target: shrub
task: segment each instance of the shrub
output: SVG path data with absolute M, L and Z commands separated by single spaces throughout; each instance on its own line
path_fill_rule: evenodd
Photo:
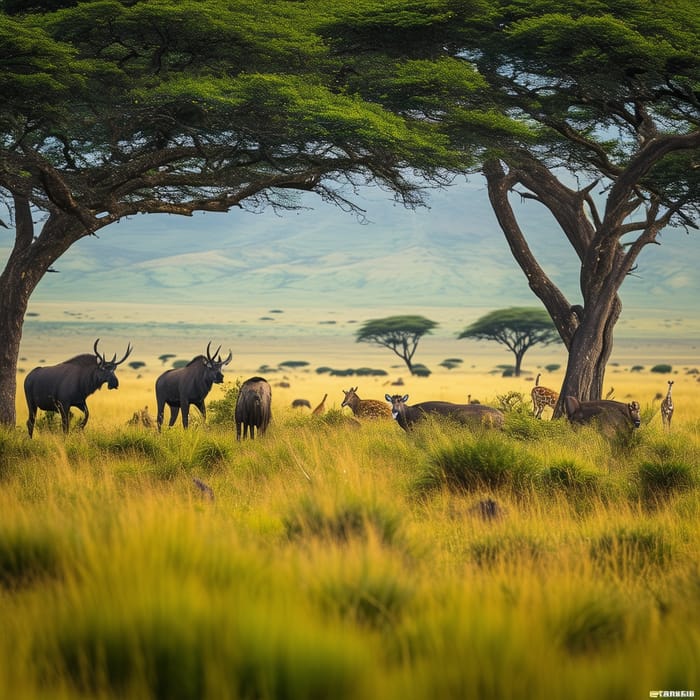
M 672 366 L 667 364 L 659 364 L 652 367 L 650 371 L 657 373 L 672 373 Z
M 159 461 L 164 458 L 164 449 L 158 435 L 151 431 L 139 430 L 119 430 L 121 431 L 98 434 L 95 439 L 96 444 L 103 450 L 111 454 L 120 455 L 131 455 L 136 454 L 146 457 L 155 461 Z
M 310 362 L 304 361 L 299 361 L 289 360 L 291 361 L 286 361 L 279 363 L 279 368 L 290 368 L 294 369 L 308 366 Z
M 642 497 L 648 500 L 666 499 L 674 493 L 691 489 L 697 482 L 692 465 L 679 461 L 671 461 L 669 462 L 645 462 L 640 465 L 637 473 Z
M 415 364 L 412 368 L 412 372 L 413 376 L 422 377 L 427 377 L 431 375 L 431 370 L 426 366 L 422 364 Z
M 285 531 L 290 539 L 297 539 L 304 536 L 328 538 L 344 543 L 353 538 L 366 539 L 370 529 L 374 531 L 380 540 L 386 544 L 393 543 L 398 530 L 399 521 L 396 515 L 377 505 L 361 501 L 350 500 L 327 507 L 310 498 L 304 498 L 292 512 L 284 518 Z
M 225 393 L 222 399 L 211 401 L 208 406 L 210 424 L 215 425 L 227 424 L 232 425 L 235 421 L 235 409 L 242 382 L 241 378 L 237 378 L 235 383 L 225 383 Z
M 478 438 L 475 442 L 457 441 L 437 449 L 428 460 L 426 469 L 419 479 L 419 486 L 423 488 L 434 488 L 444 484 L 453 489 L 477 490 L 483 488 L 509 488 L 518 492 L 527 487 L 532 482 L 537 464 L 534 459 L 522 449 L 517 449 L 497 436 L 485 436 Z
M 540 480 L 545 489 L 554 492 L 562 492 L 575 497 L 598 493 L 600 489 L 600 478 L 598 474 L 585 470 L 572 460 L 563 460 L 559 463 L 548 466 L 540 475 Z
M 633 372 L 640 372 L 644 370 L 644 366 L 639 365 L 636 365 L 632 366 L 630 371 Z
M 505 413 L 509 413 L 513 412 L 520 413 L 530 413 L 530 403 L 521 392 L 514 391 L 510 391 L 505 394 L 497 395 L 498 408 Z
M 570 603 L 558 621 L 556 635 L 560 638 L 563 648 L 571 654 L 577 654 L 595 652 L 609 648 L 623 641 L 625 634 L 625 616 L 620 604 L 607 598 L 598 598 Z
M 544 366 L 544 369 L 548 372 L 553 372 L 559 369 L 560 368 L 560 364 L 548 364 Z
M 600 566 L 611 569 L 619 575 L 627 575 L 631 572 L 638 573 L 651 566 L 656 567 L 662 567 L 668 563 L 672 553 L 667 534 L 662 530 L 649 525 L 641 525 L 630 528 L 620 527 L 611 533 L 606 533 L 593 540 L 590 546 L 590 555 L 592 560 Z

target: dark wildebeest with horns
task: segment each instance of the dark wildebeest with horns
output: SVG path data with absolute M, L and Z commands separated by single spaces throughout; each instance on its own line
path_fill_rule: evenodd
M 210 352 L 211 340 L 206 349 L 206 356 L 200 355 L 196 356 L 184 367 L 168 370 L 159 376 L 156 381 L 155 386 L 157 405 L 157 427 L 160 432 L 164 417 L 164 408 L 167 403 L 171 411 L 169 426 L 173 426 L 181 409 L 183 427 L 187 429 L 190 403 L 198 408 L 204 420 L 206 420 L 206 410 L 204 401 L 214 383 L 223 383 L 223 377 L 222 368 L 230 363 L 232 356 L 231 350 L 226 358 L 222 360 L 219 354 L 220 346 L 212 356 Z
M 504 416 L 502 412 L 497 409 L 479 404 L 457 404 L 441 401 L 432 401 L 424 402 L 410 406 L 406 403 L 409 395 L 393 395 L 386 394 L 385 398 L 391 405 L 392 415 L 402 429 L 408 431 L 418 421 L 424 420 L 429 415 L 445 417 L 460 423 L 491 428 L 499 428 L 503 426 Z
M 598 421 L 602 428 L 615 431 L 619 430 L 639 428 L 641 423 L 640 414 L 640 404 L 636 401 L 626 403 L 610 400 L 603 400 L 581 401 L 572 396 L 566 396 L 564 404 L 565 412 L 569 421 L 574 424 L 585 424 Z
M 241 431 L 244 440 L 249 430 L 251 439 L 254 439 L 254 429 L 258 429 L 260 435 L 264 434 L 269 424 L 271 417 L 271 388 L 268 382 L 263 378 L 255 376 L 245 381 L 240 389 L 235 409 L 236 435 L 237 440 L 241 440 Z
M 118 389 L 119 381 L 115 374 L 116 367 L 125 361 L 133 349 L 129 342 L 125 355 L 118 362 L 115 354 L 109 362 L 98 350 L 99 337 L 93 345 L 94 354 L 81 354 L 59 364 L 52 366 L 33 368 L 25 378 L 24 387 L 29 413 L 27 424 L 29 434 L 32 438 L 37 409 L 61 414 L 63 432 L 68 433 L 71 407 L 76 407 L 84 413 L 84 418 L 80 427 L 84 428 L 88 421 L 89 413 L 86 402 L 86 398 L 107 383 L 109 389 Z

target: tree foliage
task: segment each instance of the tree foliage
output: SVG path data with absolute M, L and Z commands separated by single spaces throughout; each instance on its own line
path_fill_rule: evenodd
M 371 3 L 340 9 L 326 31 L 354 68 L 348 72 L 348 90 L 371 97 L 414 121 L 438 124 L 454 146 L 479 157 L 474 169 L 484 175 L 493 209 L 516 260 L 554 322 L 569 354 L 563 392 L 586 399 L 600 398 L 606 364 L 612 350 L 613 330 L 622 308 L 618 292 L 646 246 L 660 242 L 659 233 L 666 228 L 697 229 L 700 212 L 700 19 L 694 0 L 677 0 L 661 5 L 652 0 L 629 0 L 602 3 L 562 0 L 488 0 L 460 3 L 449 0 L 410 3 L 407 10 L 393 15 L 394 3 L 381 12 Z M 546 209 L 580 265 L 580 298 L 569 299 L 540 265 L 528 243 L 526 226 L 516 218 L 512 197 L 531 199 Z
M 425 334 L 429 334 L 439 324 L 420 315 L 400 315 L 366 321 L 356 332 L 356 342 L 365 342 L 385 347 L 391 350 L 405 362 L 410 372 L 414 375 L 416 367 L 412 361 L 416 351 L 419 341 Z
M 0 282 L 0 422 L 14 424 L 16 366 L 24 314 L 31 295 L 47 271 L 76 242 L 126 217 L 142 213 L 163 213 L 190 216 L 196 212 L 226 212 L 234 208 L 256 211 L 269 207 L 285 211 L 299 206 L 293 191 L 312 191 L 361 217 L 362 211 L 353 201 L 354 188 L 371 183 L 383 186 L 409 207 L 422 202 L 419 173 L 444 183 L 444 166 L 457 157 L 433 124 L 412 122 L 338 83 L 345 62 L 316 30 L 326 15 L 323 6 L 279 0 L 198 0 L 133 2 L 102 0 L 98 2 L 28 4 L 20 14 L 13 3 L 0 17 L 0 223 L 15 233 Z
M 515 356 L 514 376 L 520 376 L 523 357 L 527 350 L 538 344 L 546 346 L 561 340 L 551 319 L 544 309 L 537 307 L 512 307 L 505 309 L 495 310 L 481 317 L 462 331 L 458 336 L 459 339 L 469 338 L 477 340 L 489 340 L 497 342 L 507 347 Z

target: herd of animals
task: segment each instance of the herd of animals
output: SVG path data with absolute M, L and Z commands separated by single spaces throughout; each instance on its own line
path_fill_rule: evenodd
M 116 370 L 129 356 L 133 349 L 129 343 L 123 358 L 109 360 L 98 350 L 99 338 L 94 342 L 93 353 L 81 354 L 56 365 L 36 367 L 26 375 L 24 387 L 28 410 L 27 429 L 32 438 L 38 409 L 60 413 L 64 433 L 68 433 L 71 407 L 79 409 L 84 415 L 81 428 L 87 424 L 89 416 L 86 398 L 106 384 L 110 390 L 119 386 Z M 358 387 L 351 388 L 344 392 L 342 407 L 349 407 L 357 418 L 393 418 L 405 432 L 429 415 L 447 417 L 460 423 L 499 428 L 504 425 L 504 414 L 500 410 L 472 401 L 462 404 L 439 401 L 428 401 L 412 405 L 408 404 L 409 395 L 385 395 L 385 402 L 373 399 L 361 399 L 357 393 Z M 220 356 L 220 346 L 212 355 L 210 342 L 207 346 L 205 355 L 196 355 L 186 366 L 165 371 L 156 379 L 157 427 L 161 431 L 166 404 L 170 409 L 169 426 L 173 426 L 181 412 L 183 428 L 188 428 L 190 405 L 196 406 L 206 421 L 205 399 L 214 383 L 223 383 L 223 369 L 232 359 L 231 351 L 225 359 Z M 254 376 L 241 385 L 235 409 L 236 436 L 238 440 L 264 434 L 271 420 L 271 387 L 263 377 Z M 598 421 L 615 429 L 638 428 L 640 424 L 640 407 L 637 401 L 627 403 L 611 400 L 580 401 L 572 396 L 565 396 L 563 407 L 566 415 L 573 424 L 582 424 Z M 540 373 L 531 392 L 534 417 L 541 418 L 544 408 L 555 406 L 560 398 L 558 393 L 539 384 Z M 674 408 L 672 397 L 673 381 L 668 381 L 668 391 L 660 406 L 664 427 L 670 429 Z M 313 413 L 322 413 L 325 409 L 326 394 Z M 305 400 L 296 400 L 292 406 L 311 405 Z

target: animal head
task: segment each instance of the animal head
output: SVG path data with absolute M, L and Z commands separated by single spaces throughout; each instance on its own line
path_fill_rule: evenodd
M 206 356 L 201 356 L 201 360 L 207 371 L 207 374 L 213 383 L 222 383 L 224 379 L 222 371 L 223 367 L 229 364 L 232 358 L 232 353 L 229 349 L 229 353 L 226 359 L 222 359 L 219 353 L 221 346 L 211 355 L 210 352 L 211 341 L 207 344 Z
M 129 342 L 125 355 L 118 362 L 116 359 L 116 353 L 111 360 L 107 361 L 105 355 L 100 353 L 98 350 L 99 337 L 95 342 L 93 348 L 97 365 L 97 376 L 100 386 L 106 382 L 109 389 L 115 389 L 119 387 L 119 382 L 115 372 L 117 366 L 124 362 L 131 353 L 133 349 Z
M 409 397 L 408 394 L 402 396 L 397 394 L 393 395 L 385 394 L 385 400 L 391 404 L 392 417 L 396 419 L 407 402 Z
M 641 424 L 640 405 L 637 401 L 633 401 L 627 404 L 630 417 L 635 428 L 639 428 Z
M 350 387 L 350 389 L 346 391 L 347 390 L 342 390 L 345 396 L 344 400 L 341 404 L 341 407 L 349 406 L 351 402 L 352 402 L 354 398 L 360 398 L 356 394 L 358 387 Z

